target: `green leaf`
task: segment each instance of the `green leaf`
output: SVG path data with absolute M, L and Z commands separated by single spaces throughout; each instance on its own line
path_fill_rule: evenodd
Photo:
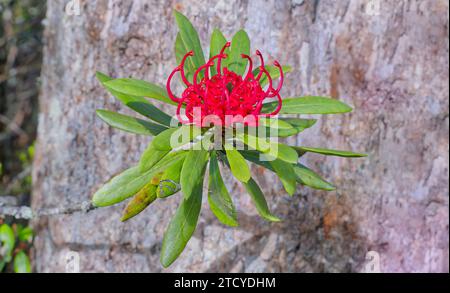
M 298 159 L 298 155 L 295 149 L 283 144 L 269 141 L 267 139 L 253 136 L 248 134 L 238 132 L 236 135 L 236 139 L 242 142 L 251 148 L 259 151 L 263 153 L 268 156 L 268 159 L 273 159 L 277 158 L 287 162 L 293 163 L 297 163 Z
M 210 49 L 210 53 L 209 57 L 211 58 L 214 56 L 218 55 L 227 42 L 226 38 L 224 36 L 220 30 L 216 29 L 214 29 L 211 36 Z M 214 66 L 211 67 L 211 72 L 213 72 L 213 76 L 217 71 L 217 68 L 216 63 L 218 62 L 215 62 Z M 224 52 L 225 54 L 229 54 L 230 50 L 229 48 L 226 48 Z
M 143 176 L 141 172 L 139 167 L 133 167 L 129 169 L 118 175 L 113 178 L 94 194 L 93 200 L 93 204 L 98 207 L 110 206 L 118 203 L 132 196 L 141 189 L 144 185 L 150 181 L 150 176 Z
M 172 148 L 171 143 L 171 139 L 172 135 L 180 128 L 170 128 L 162 132 L 153 139 L 152 143 L 152 147 L 157 150 L 162 151 L 170 151 Z
M 262 138 L 247 134 L 241 132 L 237 132 L 235 138 L 243 143 L 249 147 L 253 149 L 258 150 L 264 153 L 268 152 L 270 150 L 272 142 L 268 141 L 266 138 Z
M 202 136 L 202 129 L 194 125 L 182 125 L 174 134 L 171 143 L 173 148 L 179 148 L 185 146 L 190 143 L 194 141 Z M 206 140 L 205 136 L 202 139 Z
M 94 206 L 99 207 L 103 207 L 116 204 L 134 195 L 146 185 L 154 176 L 168 168 L 186 156 L 186 151 L 181 151 L 179 152 L 174 152 L 167 155 L 150 169 L 144 172 L 141 171 L 139 166 L 133 167 L 114 177 L 95 193 L 92 201 Z
M 240 181 L 245 183 L 249 181 L 251 177 L 251 175 L 249 167 L 246 162 L 244 158 L 237 150 L 233 149 L 226 149 L 226 153 L 228 161 L 229 162 L 231 171 L 235 178 Z
M 196 69 L 205 64 L 204 54 L 202 49 L 200 40 L 197 32 L 193 26 L 189 19 L 179 12 L 174 9 L 174 16 L 179 28 L 179 34 L 180 38 L 179 38 L 184 46 L 185 54 L 190 51 L 194 51 L 194 56 L 188 58 L 187 63 L 192 62 L 191 66 Z M 204 74 L 200 73 L 199 75 L 200 79 Z
M 301 156 L 307 152 L 316 153 L 329 156 L 347 157 L 352 158 L 356 158 L 367 157 L 367 155 L 366 154 L 356 153 L 348 151 L 344 151 L 328 149 L 319 148 L 303 147 L 294 147 Z
M 264 117 L 259 119 L 260 125 L 263 126 L 274 129 L 292 129 L 293 127 L 292 125 L 285 121 L 281 119 L 268 118 L 264 118 Z
M 180 33 L 178 33 L 176 38 L 175 45 L 175 53 L 177 64 L 181 64 L 183 57 L 191 50 L 188 50 L 183 42 L 182 38 Z M 193 57 L 190 57 L 186 59 L 186 60 L 184 68 L 185 75 L 188 80 L 188 81 L 192 82 L 193 80 L 193 76 L 197 68 L 195 64 L 194 63 Z
M 270 163 L 280 179 L 287 193 L 292 196 L 295 193 L 296 189 L 297 177 L 294 171 L 293 165 L 289 163 L 287 163 L 281 160 L 277 159 L 278 160 L 271 161 Z
M 219 221 L 225 225 L 229 226 L 234 227 L 238 226 L 237 215 L 236 211 L 229 193 L 223 181 L 220 171 L 216 152 L 212 152 L 210 161 L 209 170 L 209 185 L 208 200 L 211 210 L 215 215 Z
M 298 155 L 295 149 L 291 148 L 291 147 L 284 144 L 278 143 L 278 151 L 275 157 L 280 159 L 286 162 L 293 163 L 297 163 L 298 161 Z M 294 153 L 295 151 L 295 155 Z
M 179 182 L 180 182 L 181 170 L 185 160 L 181 160 L 165 170 L 161 178 L 161 180 L 157 189 L 157 193 L 156 193 L 159 198 L 165 198 L 170 196 L 176 193 L 181 190 Z
M 317 121 L 316 119 L 310 119 L 292 118 L 281 118 L 280 120 L 284 121 L 289 124 L 296 128 L 298 128 L 302 131 L 311 127 L 315 125 Z
M 166 90 L 159 86 L 146 81 L 129 78 L 121 78 L 119 79 L 114 79 L 103 83 L 106 88 L 115 92 L 116 92 L 131 96 L 145 97 L 155 99 L 169 104 L 176 105 L 176 103 L 169 98 Z
M 293 167 L 296 175 L 298 176 L 297 181 L 301 184 L 308 186 L 312 188 L 321 190 L 332 191 L 336 189 L 334 186 L 323 179 L 317 174 L 313 171 L 305 166 L 301 164 L 299 164 Z
M 143 187 L 132 199 L 127 205 L 123 212 L 123 215 L 120 221 L 124 222 L 134 217 L 140 213 L 148 207 L 152 202 L 156 200 L 156 192 L 157 186 L 152 184 L 153 183 L 149 183 Z
M 4 224 L 0 226 L 0 251 L 4 251 L 4 255 L 3 260 L 7 263 L 11 261 L 12 257 L 12 253 L 14 249 L 15 245 L 15 237 L 13 229 L 8 225 Z
M 17 273 L 31 273 L 31 265 L 28 256 L 22 251 L 21 251 L 17 253 L 14 259 L 14 272 Z
M 192 194 L 199 181 L 203 181 L 203 176 L 207 162 L 208 162 L 209 152 L 205 150 L 190 150 L 187 155 L 182 168 L 180 177 L 181 189 L 185 198 L 189 198 Z
M 275 80 L 280 77 L 280 72 L 278 68 L 278 67 L 273 66 L 269 65 L 264 67 L 266 68 L 272 79 L 273 80 Z M 261 76 L 260 83 L 261 87 L 263 87 L 267 85 L 268 83 L 268 79 L 265 73 Z M 292 72 L 292 67 L 287 65 L 286 66 L 282 66 L 283 73 L 286 74 Z M 253 71 L 254 76 L 256 77 L 259 73 L 260 70 L 259 67 Z
M 264 195 L 256 182 L 252 177 L 248 182 L 243 184 L 250 196 L 260 216 L 269 221 L 276 222 L 281 221 L 279 218 L 271 214 L 266 201 Z M 226 156 L 221 154 L 221 158 L 227 165 L 229 168 L 229 163 Z M 252 151 L 242 151 L 240 152 L 247 153 Z M 272 169 L 271 165 L 268 163 L 269 169 Z M 263 162 L 266 163 L 268 162 Z
M 257 183 L 252 178 L 247 182 L 249 183 L 243 183 L 247 191 L 251 197 L 256 208 L 261 217 L 269 221 L 276 222 L 282 221 L 279 218 L 271 214 L 268 207 L 265 197 Z
M 154 138 L 153 142 L 155 149 L 162 150 L 169 150 L 181 147 L 189 143 L 197 137 L 201 135 L 201 129 L 195 126 L 191 125 L 184 125 L 177 128 L 171 128 L 161 133 L 161 134 Z
M 286 162 L 279 159 L 272 161 L 267 161 L 261 160 L 260 153 L 256 151 L 240 151 L 244 158 L 269 170 L 276 173 L 282 182 L 284 187 L 288 194 L 292 195 L 296 192 L 296 187 L 297 177 L 294 171 L 292 164 Z
M 96 112 L 99 117 L 105 122 L 112 127 L 128 132 L 136 134 L 145 135 L 151 135 L 149 136 L 157 135 L 163 131 L 167 129 L 167 127 L 137 118 L 125 115 L 110 111 L 104 110 L 97 110 Z
M 26 227 L 22 229 L 18 232 L 18 237 L 20 241 L 25 242 L 31 242 L 33 237 L 33 231 L 31 227 Z
M 308 128 L 312 127 L 312 126 L 318 121 L 314 119 L 310 119 L 288 118 L 283 118 L 279 120 L 284 121 L 292 126 L 292 128 L 288 129 L 268 129 L 266 132 L 266 136 L 270 136 L 272 137 L 276 136 L 281 137 L 289 137 L 295 135 L 296 135 L 301 132 Z
M 227 66 L 229 70 L 234 72 L 239 75 L 243 75 L 246 71 L 247 63 L 248 63 L 247 59 L 242 58 L 241 54 L 250 55 L 250 40 L 247 34 L 244 30 L 239 30 L 234 36 L 231 43 L 230 53 L 227 59 L 224 60 L 224 66 Z
M 299 163 L 292 165 L 298 183 L 317 189 L 330 191 L 335 190 L 335 187 L 331 184 L 327 182 L 314 172 L 303 165 Z M 272 162 L 264 161 L 260 160 L 260 153 L 256 151 L 240 151 L 244 158 L 251 162 L 259 165 L 273 172 L 276 172 Z
M 104 83 L 114 79 L 115 78 L 113 78 L 102 72 L 98 71 L 96 73 L 96 77 L 99 82 L 103 85 L 104 85 Z
M 203 182 L 202 180 L 198 181 L 191 195 L 187 198 L 182 198 L 181 203 L 174 216 L 171 220 L 167 229 L 164 235 L 161 252 L 160 261 L 164 268 L 169 267 L 178 257 L 182 252 L 190 239 L 195 230 L 200 212 L 202 200 Z M 203 178 L 202 174 L 201 178 Z
M 149 145 L 142 155 L 139 162 L 139 167 L 141 172 L 144 172 L 150 169 L 170 152 L 170 150 L 164 150 L 162 151 L 155 148 L 154 143 L 154 139 Z
M 152 120 L 162 124 L 166 126 L 170 126 L 171 124 L 172 117 L 160 110 L 155 106 L 142 97 L 126 95 L 119 92 L 113 90 L 105 86 L 106 82 L 113 80 L 114 79 L 101 72 L 97 72 L 96 76 L 98 80 L 102 83 L 109 92 L 123 103 L 128 107 L 140 114 Z
M 352 108 L 344 103 L 340 101 L 331 98 L 311 96 L 304 96 L 306 97 L 288 98 L 283 100 L 283 106 L 279 114 L 334 114 L 351 112 Z M 264 113 L 270 113 L 277 108 L 278 102 L 272 102 L 264 104 L 262 111 Z
M 256 132 L 256 136 L 260 138 L 284 137 L 287 137 L 295 135 L 301 131 L 296 128 L 297 127 L 293 127 L 289 129 L 281 129 L 271 128 L 260 126 L 258 126 Z
M 272 166 L 269 161 L 267 161 L 261 160 L 261 153 L 257 151 L 245 150 L 241 150 L 240 152 L 246 160 L 259 165 L 274 172 L 275 172 Z

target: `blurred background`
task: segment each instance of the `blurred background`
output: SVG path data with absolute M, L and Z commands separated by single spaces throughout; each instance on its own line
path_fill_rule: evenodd
M 42 22 L 45 15 L 46 1 L 40 0 L 0 0 L 0 7 L 0 140 L 0 194 L 5 202 L 12 202 L 17 205 L 29 205 L 31 192 L 31 168 L 37 129 L 38 105 L 41 66 L 42 62 L 43 32 Z M 10 217 L 7 222 L 18 236 L 22 226 L 28 226 L 26 221 L 13 221 Z M 16 248 L 21 246 L 28 254 L 27 244 L 29 237 L 22 243 L 15 243 Z M 13 265 L 2 265 L 0 260 L 0 270 L 13 271 Z M 2 235 L 7 235 L 5 225 L 2 230 Z
M 68 259 L 77 259 L 82 272 L 364 272 L 368 260 L 377 261 L 381 272 L 449 272 L 448 200 L 449 118 L 449 37 L 448 0 L 231 0 L 227 1 L 85 0 L 0 0 L 0 272 L 65 272 Z M 229 40 L 240 27 L 246 29 L 252 41 L 252 50 L 258 49 L 296 68 L 286 79 L 283 96 L 322 95 L 339 99 L 355 107 L 353 114 L 321 117 L 317 125 L 289 143 L 309 146 L 351 150 L 369 154 L 368 159 L 354 160 L 308 156 L 303 162 L 339 187 L 336 192 L 323 192 L 300 188 L 293 199 L 285 195 L 280 182 L 253 166 L 273 212 L 284 219 L 283 223 L 267 224 L 257 216 L 244 190 L 229 177 L 224 179 L 236 201 L 241 226 L 235 230 L 224 227 L 214 219 L 205 201 L 198 228 L 181 257 L 166 271 L 159 264 L 162 235 L 178 204 L 176 196 L 154 205 L 125 225 L 119 222 L 122 205 L 85 214 L 78 212 L 31 218 L 30 212 L 77 205 L 88 200 L 103 181 L 135 163 L 150 140 L 110 129 L 95 116 L 95 109 L 104 108 L 131 114 L 101 88 L 95 78 L 97 69 L 115 77 L 135 77 L 163 85 L 175 62 L 173 46 L 177 31 L 171 12 L 177 8 L 190 19 L 198 30 L 206 53 L 213 28 L 220 28 Z M 22 207 L 18 212 L 8 207 Z

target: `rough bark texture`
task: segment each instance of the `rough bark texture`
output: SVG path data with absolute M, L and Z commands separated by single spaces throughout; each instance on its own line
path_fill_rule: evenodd
M 82 1 L 81 16 L 64 15 L 65 1 L 53 0 L 48 3 L 46 40 L 38 147 L 35 160 L 33 201 L 35 208 L 59 206 L 89 200 L 99 185 L 113 175 L 137 162 L 149 139 L 111 129 L 96 117 L 95 109 L 104 108 L 129 112 L 102 89 L 94 77 L 96 69 L 118 77 L 136 77 L 163 84 L 175 63 L 173 48 L 176 32 L 172 11 L 174 7 L 186 14 L 198 29 L 205 49 L 213 28 L 221 28 L 229 39 L 239 28 L 246 28 L 251 38 L 253 51 L 257 48 L 296 68 L 288 77 L 283 93 L 287 96 L 311 94 L 332 96 L 353 105 L 355 110 L 352 114 L 322 117 L 314 128 L 305 132 L 293 143 L 366 152 L 369 158 L 353 160 L 308 155 L 302 160 L 339 186 L 338 192 L 322 192 L 300 187 L 297 195 L 290 198 L 271 174 L 254 167 L 273 211 L 284 219 L 283 223 L 269 224 L 259 218 L 243 188 L 230 178 L 226 179 L 239 211 L 241 226 L 235 229 L 224 227 L 214 218 L 205 201 L 198 227 L 186 250 L 170 269 L 164 271 L 159 263 L 162 235 L 179 202 L 179 196 L 156 202 L 141 215 L 123 225 L 119 220 L 123 205 L 89 212 L 36 220 L 35 267 L 38 272 L 64 272 L 64 257 L 69 250 L 79 250 L 83 272 L 217 272 L 329 272 L 362 271 L 366 253 L 371 250 L 379 252 L 382 272 L 449 272 L 449 191 L 448 187 L 449 133 L 449 76 L 448 1 L 381 1 L 380 11 L 366 8 L 372 3 L 376 9 L 377 0 L 331 1 L 276 0 L 260 1 L 179 1 L 115 0 Z

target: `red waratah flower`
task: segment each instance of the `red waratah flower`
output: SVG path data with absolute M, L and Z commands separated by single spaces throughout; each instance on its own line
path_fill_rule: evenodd
M 264 59 L 260 51 L 255 51 L 260 60 L 259 73 L 254 77 L 253 70 L 253 62 L 250 56 L 244 54 L 240 55 L 249 61 L 248 72 L 243 77 L 225 67 L 221 69 L 221 61 L 226 58 L 225 49 L 231 45 L 228 41 L 218 55 L 212 57 L 208 62 L 197 69 L 194 74 L 192 83 L 187 80 L 184 70 L 185 60 L 195 54 L 191 51 L 185 55 L 179 66 L 175 68 L 168 78 L 166 86 L 170 99 L 178 104 L 177 111 L 177 117 L 182 124 L 194 124 L 198 126 L 222 125 L 229 126 L 234 123 L 239 122 L 251 126 L 257 126 L 259 117 L 269 117 L 277 115 L 282 107 L 282 100 L 279 93 L 283 85 L 284 75 L 281 65 L 276 60 L 274 64 L 280 71 L 280 80 L 277 88 L 273 88 L 273 81 L 265 66 Z M 177 72 L 180 72 L 182 80 L 187 87 L 179 98 L 175 96 L 171 90 L 171 81 Z M 278 107 L 271 114 L 261 114 L 263 100 L 277 97 Z M 259 83 L 263 75 L 267 76 L 268 86 L 265 91 Z M 205 71 L 204 76 L 199 83 L 198 78 L 201 71 Z M 181 115 L 181 109 L 185 105 L 185 120 Z M 217 61 L 217 72 L 210 71 Z
M 283 144 L 277 138 L 294 136 L 315 124 L 316 120 L 283 116 L 283 115 L 334 114 L 351 112 L 352 108 L 333 98 L 313 96 L 293 97 L 285 99 L 283 106 L 280 91 L 283 85 L 284 73 L 278 62 L 274 62 L 275 67 L 266 67 L 261 52 L 255 51 L 260 60 L 259 70 L 253 71 L 253 61 L 250 56 L 250 40 L 244 30 L 238 31 L 232 38 L 240 45 L 229 49 L 230 45 L 218 28 L 211 37 L 211 48 L 215 55 L 204 65 L 204 55 L 198 34 L 190 21 L 177 10 L 174 15 L 180 31 L 175 42 L 176 56 L 180 63 L 170 75 L 166 84 L 168 96 L 164 89 L 157 85 L 146 81 L 129 78 L 112 78 L 102 73 L 96 73 L 104 87 L 126 105 L 144 117 L 132 117 L 102 109 L 97 110 L 98 116 L 111 126 L 132 133 L 155 136 L 146 149 L 137 165 L 128 169 L 110 180 L 94 194 L 92 201 L 94 207 L 112 206 L 131 197 L 123 213 L 122 221 L 127 221 L 143 211 L 156 200 L 172 196 L 181 191 L 180 205 L 166 230 L 161 248 L 161 264 L 167 268 L 179 257 L 195 230 L 201 210 L 206 170 L 209 165 L 208 186 L 208 201 L 212 211 L 222 224 L 234 227 L 239 225 L 235 206 L 223 180 L 219 163 L 228 168 L 237 181 L 241 182 L 255 204 L 257 212 L 267 221 L 278 222 L 279 218 L 271 213 L 261 189 L 253 178 L 249 163 L 256 164 L 273 172 L 280 180 L 286 192 L 292 196 L 296 193 L 298 184 L 321 190 L 335 190 L 334 186 L 310 169 L 298 162 L 299 158 L 307 153 L 347 157 L 364 157 L 365 155 L 352 152 Z M 177 105 L 177 117 L 181 123 L 172 123 L 172 117 L 151 104 L 146 98 Z M 186 88 L 178 98 L 173 94 L 170 87 L 172 79 L 179 72 Z M 250 131 L 249 127 L 226 132 L 222 127 L 232 127 L 234 123 L 241 123 L 247 126 L 258 126 L 258 121 L 271 131 Z M 209 127 L 214 125 L 220 126 L 219 132 L 201 131 L 192 126 Z M 280 77 L 278 84 L 274 86 L 274 81 L 268 72 Z M 278 115 L 282 116 L 271 119 L 267 125 L 262 118 Z M 192 62 L 184 71 L 187 60 Z M 232 60 L 226 59 L 228 50 Z M 292 69 L 287 65 L 284 72 Z M 266 104 L 265 100 L 274 99 Z

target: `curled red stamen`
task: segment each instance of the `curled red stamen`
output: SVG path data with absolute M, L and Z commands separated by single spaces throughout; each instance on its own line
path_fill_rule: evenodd
M 170 87 L 171 81 L 172 80 L 174 75 L 179 71 L 181 71 L 181 67 L 179 66 L 175 68 L 169 76 L 169 77 L 166 84 L 166 88 L 170 99 L 175 102 L 178 103 L 179 103 L 180 99 L 175 96 L 172 92 Z
M 184 68 L 185 63 L 187 58 L 195 55 L 193 51 L 190 51 L 184 56 L 180 64 L 181 72 L 181 76 L 183 81 L 186 85 L 187 87 L 191 86 L 191 84 L 187 79 L 185 75 Z
M 272 79 L 270 75 L 266 69 L 265 67 L 260 67 L 260 71 L 264 73 L 264 75 L 265 73 L 268 80 L 269 84 L 267 91 L 265 92 L 267 97 L 268 95 L 269 97 L 269 95 L 273 90 L 273 83 Z
M 198 94 L 200 94 L 199 89 L 198 82 L 197 77 L 198 79 L 198 74 L 203 70 L 208 68 L 212 65 L 210 63 L 206 63 L 198 68 L 195 72 L 193 76 L 193 79 L 194 87 L 196 90 Z
M 193 77 L 194 87 L 199 94 L 198 78 L 198 74 L 203 70 L 205 69 L 205 80 L 209 80 L 209 67 L 212 67 L 214 64 L 214 60 L 218 58 L 219 60 L 223 58 L 226 58 L 227 55 L 225 54 L 221 54 L 216 56 L 215 56 L 212 58 L 205 64 L 199 67 L 195 72 Z
M 224 53 L 226 49 L 231 44 L 227 42 L 219 54 L 211 57 L 206 64 L 202 65 L 193 73 L 193 81 L 189 82 L 186 78 L 184 72 L 184 66 L 187 58 L 194 53 L 190 52 L 184 56 L 180 64 L 170 75 L 166 85 L 169 96 L 172 100 L 178 104 L 176 114 L 181 124 L 194 124 L 203 127 L 203 119 L 207 120 L 210 115 L 221 118 L 217 125 L 226 125 L 230 115 L 232 120 L 237 117 L 244 117 L 244 124 L 250 126 L 258 126 L 258 117 L 269 117 L 277 115 L 280 111 L 282 106 L 282 99 L 280 94 L 284 81 L 284 73 L 280 64 L 275 60 L 274 65 L 280 70 L 280 80 L 275 90 L 272 77 L 265 66 L 264 59 L 259 51 L 255 51 L 261 61 L 257 78 L 253 74 L 253 61 L 251 57 L 245 54 L 241 54 L 241 57 L 247 59 L 249 63 L 246 73 L 242 76 L 239 75 L 225 67 L 221 68 L 221 61 L 228 56 Z M 179 71 L 181 71 L 181 77 L 187 86 L 180 99 L 173 94 L 170 88 L 172 77 Z M 271 114 L 261 113 L 265 99 L 277 97 L 278 105 Z M 267 86 L 266 91 L 261 87 L 263 74 L 265 75 Z M 214 75 L 210 68 L 214 65 L 217 60 L 217 73 Z M 204 77 L 199 78 L 200 73 L 205 70 Z M 199 113 L 193 110 L 201 108 Z M 248 119 L 249 117 L 257 119 Z
M 273 90 L 272 94 L 269 95 L 269 97 L 275 97 L 280 92 L 283 85 L 284 79 L 284 73 L 282 68 L 278 61 L 274 61 L 274 66 L 275 66 L 279 69 L 280 73 L 280 80 L 278 86 L 276 90 Z
M 258 50 L 256 50 L 256 54 L 259 56 L 260 60 L 260 67 L 264 68 L 265 66 L 264 58 L 263 57 L 260 51 Z M 256 78 L 257 81 L 259 81 L 263 73 L 261 70 L 260 70 L 257 77 Z
M 186 124 L 190 123 L 190 120 L 184 120 L 181 116 L 181 112 L 180 114 L 182 105 L 183 104 L 186 98 L 187 97 L 180 99 L 180 102 L 178 103 L 177 112 L 176 110 L 176 115 L 178 119 L 181 124 Z
M 231 46 L 231 42 L 227 42 L 221 50 L 219 55 L 224 55 L 224 53 L 226 49 L 227 48 Z M 217 66 L 217 74 L 221 75 L 221 60 L 225 58 L 227 57 L 225 57 L 223 58 L 219 58 Z
M 211 58 L 210 59 L 207 64 L 209 64 L 209 66 L 207 67 L 212 67 L 214 64 L 214 60 L 216 59 L 220 60 L 218 62 L 222 59 L 224 59 L 228 57 L 228 56 L 229 55 L 221 53 L 223 54 L 221 54 L 214 56 Z M 206 79 L 209 79 L 209 68 L 206 70 L 205 75 Z
M 272 113 L 268 114 L 263 114 L 264 117 L 271 117 L 276 115 L 281 111 L 282 105 L 282 100 L 280 95 L 278 94 L 276 94 L 278 103 L 277 107 Z
M 241 57 L 247 59 L 249 62 L 249 68 L 247 73 L 244 79 L 245 81 L 249 79 L 252 75 L 253 66 L 253 62 L 250 56 L 249 56 L 245 54 L 241 54 Z
M 225 86 L 224 84 L 223 89 L 225 96 L 226 104 L 228 108 L 230 104 L 230 91 L 228 89 L 226 85 Z

